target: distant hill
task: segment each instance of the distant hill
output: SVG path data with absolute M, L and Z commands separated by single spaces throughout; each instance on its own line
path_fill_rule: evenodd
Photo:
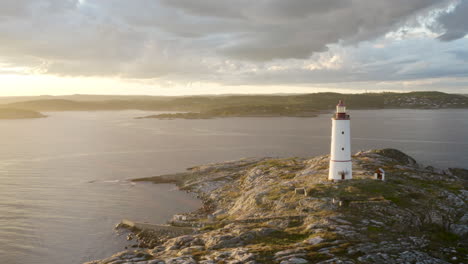
M 0 108 L 0 119 L 22 119 L 37 118 L 41 118 L 46 117 L 46 116 L 38 112 L 29 110 L 18 109 L 4 108 Z
M 37 100 L 18 102 L 7 104 L 4 106 L 7 107 L 33 110 L 40 111 L 85 111 L 108 110 L 121 110 L 130 109 L 153 110 L 159 110 L 164 103 L 159 104 L 157 100 L 117 100 L 95 101 L 78 101 L 63 99 L 43 99 L 41 100 Z
M 231 96 L 211 98 L 202 97 L 196 98 L 184 98 L 176 99 L 170 102 L 176 109 L 178 105 L 184 106 L 188 113 L 163 114 L 144 117 L 146 118 L 172 119 L 176 118 L 193 119 L 200 119 L 218 117 L 236 117 L 279 116 L 306 117 L 315 116 L 321 111 L 334 109 L 339 99 L 343 99 L 350 109 L 389 109 L 402 108 L 425 109 L 456 108 L 468 108 L 468 98 L 464 96 L 437 92 L 413 92 L 409 93 L 348 94 L 328 93 L 324 93 L 300 95 L 274 96 Z
M 171 111 L 192 112 L 189 116 L 193 118 L 201 115 L 210 116 L 296 116 L 317 111 L 334 109 L 338 100 L 343 99 L 350 109 L 381 109 L 404 108 L 427 109 L 452 108 L 468 108 L 468 96 L 438 92 L 411 92 L 409 93 L 376 93 L 354 94 L 326 93 L 283 95 L 231 95 L 209 96 L 163 97 L 141 96 L 109 96 L 75 95 L 67 97 L 36 97 L 40 100 L 28 100 L 11 102 L 3 105 L 3 107 L 39 111 L 87 111 L 110 110 L 124 110 L 131 109 L 155 111 Z M 179 118 L 185 118 L 179 114 L 172 117 Z M 63 98 L 75 98 L 73 100 Z
M 385 108 L 430 108 L 434 109 L 443 108 L 468 108 L 468 99 L 466 96 L 454 94 L 450 94 L 439 92 L 411 92 L 407 93 L 387 93 L 383 94 L 385 101 Z
M 59 99 L 77 101 L 97 101 L 120 100 L 161 100 L 161 101 L 173 99 L 175 97 L 161 96 L 135 95 L 96 95 L 78 94 L 73 95 L 53 96 L 50 95 L 32 96 L 0 96 L 0 104 L 6 104 L 19 102 L 30 101 L 42 100 Z

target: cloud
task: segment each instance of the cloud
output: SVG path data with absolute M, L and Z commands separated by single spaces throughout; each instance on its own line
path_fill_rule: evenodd
M 21 17 L 26 19 L 29 17 L 35 16 L 42 13 L 47 13 L 52 14 L 66 11 L 67 10 L 76 8 L 79 4 L 79 0 L 16 0 L 14 1 L 3 1 L 0 4 L 0 21 L 10 18 Z
M 225 28 L 230 25 L 230 30 L 225 31 L 230 37 L 226 43 L 215 48 L 222 54 L 232 58 L 255 61 L 266 61 L 276 59 L 301 58 L 308 58 L 312 53 L 327 50 L 327 45 L 342 41 L 357 42 L 377 37 L 393 29 L 415 14 L 440 2 L 436 0 L 420 0 L 406 1 L 402 0 L 390 1 L 371 1 L 359 0 L 350 2 L 345 0 L 322 0 L 318 1 L 300 0 L 283 1 L 279 0 L 247 1 L 226 1 L 204 0 L 200 1 L 180 0 L 167 0 L 163 2 L 168 6 L 182 10 L 186 15 L 208 19 L 216 19 L 227 16 L 225 20 L 216 21 L 219 28 Z M 183 27 L 198 31 L 197 24 L 204 20 L 195 20 L 188 21 Z M 210 34 L 210 32 L 195 32 L 201 34 Z
M 468 23 L 461 23 L 466 13 L 467 0 L 463 0 L 452 12 L 444 14 L 437 20 L 446 31 L 440 36 L 441 42 L 411 34 L 412 28 L 407 29 L 400 39 L 389 39 L 385 34 L 408 26 L 408 21 L 420 16 L 428 16 L 430 10 L 451 4 L 452 0 L 352 0 L 257 0 L 141 0 L 137 1 L 119 0 L 82 1 L 76 0 L 17 0 L 0 2 L 0 62 L 11 68 L 30 68 L 30 72 L 42 72 L 55 75 L 70 76 L 100 76 L 142 79 L 155 79 L 171 82 L 194 82 L 203 81 L 230 85 L 308 83 L 330 83 L 425 78 L 464 75 L 459 71 L 466 70 L 466 48 L 459 48 L 467 42 L 461 38 L 466 32 Z M 411 40 L 409 35 L 424 39 Z M 432 50 L 427 50 L 426 45 L 434 45 Z
M 350 47 L 345 47 L 338 45 L 331 45 L 328 51 L 315 54 L 306 60 L 290 60 L 278 62 L 267 63 L 265 67 L 258 67 L 251 71 L 241 73 L 225 81 L 231 84 L 242 85 L 251 84 L 264 85 L 285 84 L 317 84 L 367 82 L 405 81 L 423 79 L 432 79 L 450 77 L 468 77 L 468 62 L 461 52 L 460 47 L 468 47 L 468 39 L 460 39 L 456 41 L 441 43 L 435 39 L 419 38 L 401 41 L 390 41 L 383 36 L 375 41 L 369 41 Z M 377 43 L 385 43 L 384 50 Z
M 438 21 L 445 30 L 445 33 L 440 36 L 439 35 L 439 39 L 443 41 L 450 41 L 458 39 L 463 37 L 468 34 L 468 0 L 461 0 L 452 12 L 446 13 L 439 17 Z

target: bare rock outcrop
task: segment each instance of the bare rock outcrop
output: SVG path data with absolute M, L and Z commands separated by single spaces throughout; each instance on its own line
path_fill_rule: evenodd
M 159 244 L 152 248 L 120 253 L 105 260 L 89 262 L 93 264 L 122 263 L 158 264 L 186 263 L 232 263 L 276 263 L 280 264 L 297 263 L 426 263 L 431 264 L 454 263 L 467 263 L 468 227 L 467 180 L 463 170 L 444 170 L 419 165 L 413 158 L 395 149 L 361 151 L 353 156 L 353 180 L 334 182 L 327 181 L 328 157 L 276 159 L 271 158 L 249 159 L 198 166 L 176 175 L 142 179 L 156 183 L 174 180 L 180 188 L 196 193 L 204 202 L 204 207 L 197 211 L 179 215 L 170 223 L 180 226 L 199 226 L 199 230 L 190 235 L 161 239 Z M 386 170 L 386 181 L 374 180 L 373 173 L 378 167 Z

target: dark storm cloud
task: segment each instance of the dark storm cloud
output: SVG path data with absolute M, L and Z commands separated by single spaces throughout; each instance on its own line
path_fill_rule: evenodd
M 365 48 L 354 63 L 349 60 L 339 67 L 320 66 L 316 69 L 305 69 L 302 64 L 313 62 L 321 52 L 326 52 L 330 46 L 358 45 L 364 41 L 372 41 L 397 28 L 416 16 L 434 8 L 449 4 L 451 0 L 314 0 L 140 0 L 136 1 L 120 0 L 16 0 L 12 1 L 0 1 L 0 63 L 13 67 L 19 66 L 30 67 L 53 74 L 71 76 L 119 76 L 131 78 L 163 78 L 176 81 L 205 81 L 252 84 L 262 83 L 319 82 L 331 82 L 338 79 L 351 81 L 367 79 L 372 80 L 397 79 L 399 75 L 410 76 L 424 76 L 424 64 L 414 57 L 406 58 L 406 64 L 392 59 L 399 56 L 405 47 L 392 47 L 396 50 Z M 440 18 L 440 23 L 448 31 L 440 39 L 449 40 L 460 36 L 468 23 L 460 24 L 466 9 L 466 0 L 453 11 Z M 416 74 L 409 72 L 411 65 L 422 71 Z M 271 65 L 285 69 L 271 72 Z M 434 67 L 429 72 L 438 76 Z M 422 47 L 416 47 L 413 52 L 418 52 Z
M 438 38 L 443 41 L 450 41 L 461 38 L 468 34 L 468 0 L 461 0 L 460 4 L 456 6 L 455 10 L 453 12 L 442 15 L 439 19 L 439 23 L 445 28 L 446 32 Z
M 222 1 L 208 0 L 195 1 L 188 0 L 164 0 L 165 4 L 171 7 L 180 9 L 192 16 L 214 18 L 229 15 L 225 22 L 233 23 L 238 22 L 238 26 L 225 33 L 231 34 L 231 38 L 224 45 L 216 48 L 222 53 L 234 58 L 246 60 L 261 61 L 276 59 L 299 58 L 307 58 L 314 52 L 319 52 L 325 50 L 327 44 L 337 43 L 341 40 L 354 42 L 371 39 L 389 31 L 412 15 L 442 1 L 432 0 L 411 0 L 376 1 L 358 0 L 354 1 L 342 0 L 321 0 L 317 1 L 303 0 Z M 183 28 L 190 28 L 196 31 L 197 27 L 186 24 Z M 223 21 L 218 21 L 218 26 L 223 27 Z M 189 21 L 196 25 L 198 21 Z

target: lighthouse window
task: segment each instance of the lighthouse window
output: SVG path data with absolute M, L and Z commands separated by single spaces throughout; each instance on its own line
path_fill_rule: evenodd
M 344 134 L 344 131 L 342 131 L 342 134 Z
M 344 151 L 344 148 L 342 148 L 342 151 Z

